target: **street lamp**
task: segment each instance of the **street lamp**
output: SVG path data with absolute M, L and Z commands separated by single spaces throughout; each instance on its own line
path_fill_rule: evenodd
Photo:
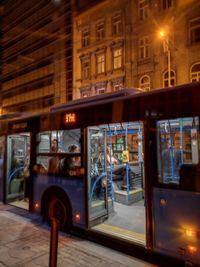
M 163 42 L 163 49 L 166 54 L 167 52 L 167 57 L 168 73 L 168 86 L 171 87 L 171 58 L 169 44 L 169 38 L 165 31 L 163 30 L 162 29 L 159 33 L 159 35 Z

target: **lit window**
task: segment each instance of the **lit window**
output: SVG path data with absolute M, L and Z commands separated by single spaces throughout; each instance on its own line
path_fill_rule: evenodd
M 90 74 L 90 61 L 88 60 L 84 60 L 86 61 L 82 61 L 82 79 L 86 79 L 89 78 Z
M 141 38 L 139 41 L 139 57 L 140 59 L 144 59 L 149 57 L 149 38 L 147 37 L 143 37 L 145 38 Z
M 97 57 L 97 74 L 100 74 L 105 72 L 105 54 L 98 54 Z
M 190 72 L 190 80 L 191 82 L 195 82 L 200 81 L 200 63 L 197 63 L 193 65 Z
M 149 7 L 148 0 L 139 0 L 139 9 L 138 7 L 139 13 L 139 19 L 142 20 L 146 20 L 144 19 L 148 18 L 149 14 Z
M 90 39 L 89 30 L 84 30 L 82 33 L 82 47 L 86 47 L 89 46 L 90 42 Z
M 200 17 L 195 19 L 191 21 L 190 22 L 189 26 L 190 36 L 190 43 L 192 44 L 199 43 L 200 41 Z
M 96 28 L 96 37 L 97 41 L 103 40 L 105 36 L 105 32 L 104 23 L 100 23 L 102 24 L 98 24 Z
M 113 52 L 113 68 L 116 69 L 121 68 L 122 66 L 122 48 L 116 48 L 118 49 L 114 49 Z
M 117 15 L 113 17 L 112 22 L 112 31 L 113 35 L 117 35 L 121 33 L 122 31 L 122 22 L 121 15 Z
M 118 91 L 123 89 L 123 77 L 115 79 L 112 81 L 111 80 L 112 90 L 113 91 Z
M 87 91 L 82 91 L 81 94 L 81 98 L 83 98 L 91 96 L 91 92 Z
M 106 90 L 103 86 L 103 88 L 97 88 L 97 95 L 103 94 L 107 91 Z
M 146 76 L 143 76 L 140 78 L 139 85 L 140 88 L 146 91 L 149 91 L 150 89 L 150 77 L 148 75 L 144 75 Z
M 175 72 L 176 71 L 172 70 L 170 72 L 170 78 L 169 76 L 169 72 L 167 71 L 164 73 L 163 78 L 163 87 L 175 86 L 176 82 L 175 77 Z M 170 81 L 170 86 L 169 83 L 169 79 Z
M 172 7 L 173 3 L 173 0 L 162 0 L 162 7 L 164 10 L 169 8 Z
M 123 89 L 123 84 L 122 83 L 120 84 L 115 84 L 113 87 L 114 92 L 115 91 L 119 91 Z

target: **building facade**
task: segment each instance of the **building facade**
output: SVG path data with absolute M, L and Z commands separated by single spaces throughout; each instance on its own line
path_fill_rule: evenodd
M 110 0 L 73 0 L 69 1 L 59 0 L 26 1 L 16 0 L 2 0 L 0 9 L 2 14 L 1 31 L 1 92 L 0 96 L 1 106 L 1 114 L 16 112 L 37 112 L 49 110 L 52 105 L 66 102 L 79 98 L 120 90 L 124 88 L 141 88 L 147 91 L 159 88 L 196 81 L 200 79 L 200 2 L 196 0 Z
M 200 80 L 200 2 L 196 0 L 180 1 L 182 0 L 119 0 L 113 1 L 109 0 L 105 0 L 98 3 L 94 6 L 90 6 L 74 14 L 73 32 L 74 34 L 74 50 L 73 54 L 74 72 L 74 90 L 73 98 L 84 97 L 119 90 L 123 88 L 129 88 L 138 87 L 148 91 L 149 90 L 192 82 Z
M 37 112 L 47 110 L 53 105 L 57 103 L 63 103 L 72 99 L 72 16 L 71 1 L 56 1 L 44 0 L 40 1 L 36 0 L 31 1 L 11 0 L 5 0 L 0 4 L 3 8 L 2 25 L 2 51 L 1 100 L 2 114 L 17 112 Z

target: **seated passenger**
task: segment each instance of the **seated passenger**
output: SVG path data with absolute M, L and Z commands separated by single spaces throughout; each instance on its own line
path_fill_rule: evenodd
M 73 170 L 77 168 L 81 167 L 81 157 L 79 156 L 71 156 L 69 155 L 68 157 L 64 158 L 60 161 L 60 169 L 61 175 L 68 175 L 70 174 L 70 170 Z M 68 148 L 69 153 L 80 153 L 80 149 L 78 145 L 74 144 L 72 146 L 71 144 Z
M 112 164 L 113 165 L 119 165 L 119 160 L 116 158 L 111 154 L 111 150 L 109 146 L 108 146 L 106 151 L 107 153 L 106 157 L 107 163 L 108 165 Z
M 81 157 L 79 156 L 73 156 L 75 157 L 70 157 L 68 163 L 68 167 L 71 169 L 75 167 L 80 167 L 81 165 Z M 74 144 L 70 146 L 69 145 L 68 151 L 71 153 L 80 153 L 80 149 L 78 145 Z
M 49 161 L 48 174 L 53 175 L 54 175 L 58 174 L 59 170 L 59 157 L 55 155 L 56 156 L 51 157 Z M 53 139 L 52 141 L 51 148 L 51 153 L 58 153 L 59 151 L 58 145 L 58 141 L 57 139 Z

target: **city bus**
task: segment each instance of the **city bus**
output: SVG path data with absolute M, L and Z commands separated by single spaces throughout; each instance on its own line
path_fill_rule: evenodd
M 97 241 L 130 254 L 156 262 L 160 261 L 160 265 L 169 266 L 169 262 L 182 266 L 186 264 L 197 266 L 200 262 L 200 210 L 199 139 L 200 91 L 200 82 L 146 92 L 132 89 L 73 101 L 68 104 L 56 105 L 48 112 L 36 115 L 23 115 L 0 120 L 0 197 L 3 202 L 41 215 L 43 219 L 50 222 L 52 218 L 58 219 L 60 229 L 69 232 L 78 233 Z

